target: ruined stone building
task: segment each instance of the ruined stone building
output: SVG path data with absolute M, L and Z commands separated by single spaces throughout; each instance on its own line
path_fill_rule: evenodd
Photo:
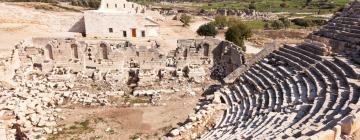
M 16 46 L 13 57 L 17 57 L 20 69 L 37 68 L 45 73 L 50 71 L 54 68 L 60 67 L 69 68 L 74 72 L 99 73 L 95 79 L 102 80 L 106 80 L 107 75 L 111 75 L 114 71 L 119 75 L 117 80 L 126 82 L 129 77 L 135 76 L 140 78 L 140 81 L 153 81 L 162 77 L 166 80 L 166 77 L 181 76 L 202 80 L 210 74 L 215 73 L 218 75 L 226 75 L 245 63 L 243 52 L 237 46 L 232 43 L 215 39 L 179 40 L 177 49 L 172 51 L 167 54 L 163 54 L 159 53 L 158 47 L 155 42 L 150 46 L 137 46 L 126 40 L 91 40 L 83 38 L 32 38 L 22 42 Z
M 143 38 L 158 37 L 160 28 L 159 24 L 154 21 L 146 12 L 146 7 L 135 3 L 129 2 L 125 0 L 102 0 L 99 10 L 84 11 L 85 31 L 87 37 L 115 38 Z

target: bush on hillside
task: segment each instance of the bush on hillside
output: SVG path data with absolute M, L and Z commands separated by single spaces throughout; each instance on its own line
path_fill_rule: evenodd
M 226 32 L 225 35 L 225 39 L 231 42 L 232 42 L 237 45 L 244 51 L 246 51 L 246 46 L 245 48 L 244 42 L 245 40 L 251 37 L 252 33 L 250 28 L 244 24 L 240 22 L 241 23 L 237 23 L 237 24 L 230 27 L 229 28 Z
M 95 9 L 98 9 L 101 3 L 101 0 L 71 0 L 71 5 L 76 6 L 87 7 Z
M 271 24 L 272 29 L 276 29 L 277 30 L 285 28 L 285 27 L 284 23 L 280 20 L 274 20 L 276 21 L 272 21 Z
M 285 28 L 289 28 L 291 24 L 291 21 L 287 18 L 283 17 L 278 19 L 281 21 L 283 22 L 281 23 L 283 23 Z
M 226 16 L 216 16 L 215 18 L 215 22 L 214 20 L 213 24 L 220 29 L 222 29 L 227 26 L 227 24 L 228 20 Z
M 203 36 L 213 36 L 213 37 L 217 35 L 218 32 L 217 31 L 215 26 L 214 25 L 214 24 L 209 23 L 207 24 L 202 25 L 198 28 L 197 33 L 198 35 Z
M 256 10 L 256 5 L 254 1 L 253 1 L 249 4 L 248 9 L 251 9 Z
M 313 25 L 312 21 L 308 19 L 296 18 L 297 19 L 293 19 L 292 22 L 296 25 L 301 26 L 307 28 L 305 27 L 309 27 Z

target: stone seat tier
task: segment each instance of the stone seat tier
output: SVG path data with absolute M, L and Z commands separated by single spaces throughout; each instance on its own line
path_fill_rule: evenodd
M 327 24 L 329 25 L 325 25 L 321 28 L 324 28 L 328 30 L 332 30 L 340 32 L 346 32 L 354 34 L 354 37 L 359 37 L 360 33 L 360 30 L 357 29 L 356 26 L 347 26 L 343 24 L 335 24 L 337 25 Z
M 329 22 L 330 25 L 337 25 L 335 26 L 339 25 L 341 27 L 354 27 L 354 29 L 359 29 L 360 26 L 359 21 L 358 19 L 347 17 L 338 17 L 330 21 Z
M 303 112 L 308 112 L 310 110 L 311 106 L 309 105 L 304 105 L 299 108 L 299 112 L 297 116 L 295 118 L 295 122 L 291 125 L 295 125 L 293 126 L 298 127 L 296 126 L 306 120 L 306 118 L 303 118 L 305 113 Z M 291 62 L 293 63 L 291 65 L 301 65 L 296 63 L 295 63 L 290 60 L 286 57 L 284 57 L 288 55 L 283 56 L 279 55 L 275 56 L 281 59 L 286 60 L 288 63 Z M 320 100 L 319 105 L 319 106 L 313 108 L 312 110 L 315 110 L 312 112 L 316 113 L 316 111 L 318 111 L 321 107 L 320 103 L 321 104 L 323 100 Z M 316 100 L 315 102 L 317 103 Z M 295 59 L 294 57 L 293 59 Z M 298 66 L 300 67 L 302 66 Z
M 314 34 L 337 40 L 348 42 L 354 44 L 360 43 L 359 37 L 360 39 L 360 34 L 351 33 L 346 31 L 340 30 L 335 30 L 324 28 L 321 29 L 321 30 L 315 33 Z
M 330 73 L 328 69 L 325 67 L 323 68 L 319 68 L 321 69 L 329 74 L 333 74 L 331 73 Z M 301 58 L 303 58 L 302 56 Z M 318 63 L 318 65 L 319 65 L 319 64 Z M 327 70 L 324 70 L 325 69 Z
M 300 46 L 294 47 L 286 46 L 271 53 L 265 58 L 252 66 L 245 72 L 231 85 L 220 90 L 221 96 L 224 103 L 228 105 L 227 109 L 219 120 L 216 126 L 209 132 L 203 135 L 202 139 L 253 138 L 298 138 L 302 136 L 311 136 L 321 131 L 329 129 L 335 126 L 337 122 L 346 116 L 352 111 L 356 110 L 360 110 L 356 105 L 360 104 L 358 101 L 360 95 L 355 94 L 359 88 L 356 84 L 352 84 L 348 79 L 356 78 L 358 75 L 349 64 L 342 59 L 338 59 L 335 57 L 321 57 Z

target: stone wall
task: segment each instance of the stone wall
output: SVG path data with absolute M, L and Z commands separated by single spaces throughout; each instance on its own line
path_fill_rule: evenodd
M 277 47 L 276 43 L 272 43 L 274 44 L 267 44 L 265 48 L 254 56 L 250 61 L 248 61 L 243 65 L 242 65 L 235 70 L 231 73 L 227 75 L 224 79 L 224 82 L 227 83 L 232 83 L 246 71 L 254 64 L 259 61 L 265 57 L 269 54 L 273 52 L 273 51 L 278 49 L 278 45 Z
M 342 11 L 335 14 L 331 20 L 327 24 L 323 26 L 317 31 L 309 35 L 308 38 L 311 41 L 306 41 L 304 48 L 310 51 L 315 51 L 319 53 L 317 54 L 324 55 L 330 55 L 333 53 L 338 53 L 342 54 L 351 55 L 354 57 L 354 61 L 360 58 L 360 45 L 359 47 L 360 39 L 360 33 L 359 22 L 360 22 L 359 18 L 360 12 L 359 13 L 360 2 L 354 1 L 345 7 Z
M 100 80 L 110 78 L 114 71 L 118 75 L 116 81 L 129 82 L 129 79 L 140 79 L 140 83 L 146 83 L 146 81 L 152 81 L 160 79 L 170 79 L 173 77 L 179 77 L 190 78 L 200 82 L 204 81 L 209 75 L 213 75 L 221 77 L 226 75 L 242 65 L 245 62 L 243 53 L 237 46 L 229 42 L 210 38 L 194 40 L 179 40 L 177 49 L 171 51 L 167 54 L 163 54 L 159 52 L 159 45 L 155 42 L 149 42 L 145 45 L 137 45 L 125 40 L 90 40 L 83 38 L 33 38 L 17 44 L 14 50 L 13 58 L 17 57 L 20 64 L 20 70 L 25 71 L 30 68 L 38 69 L 46 73 L 58 67 L 70 68 L 74 72 L 96 73 L 94 79 Z
M 195 40 L 178 40 L 178 47 L 176 51 L 176 56 L 175 54 L 177 60 L 180 65 L 202 65 L 206 64 L 210 66 L 211 71 L 211 75 L 213 79 L 221 79 L 232 72 L 246 62 L 243 53 L 239 47 L 232 43 L 227 41 L 221 41 L 216 39 L 210 38 L 204 39 L 206 40 L 201 39 Z

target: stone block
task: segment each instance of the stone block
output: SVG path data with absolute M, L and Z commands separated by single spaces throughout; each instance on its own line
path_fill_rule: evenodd
M 346 117 L 340 122 L 341 130 L 342 134 L 350 135 L 354 132 L 359 129 L 360 125 L 360 117 L 359 113 L 358 113 L 354 115 L 350 115 Z

